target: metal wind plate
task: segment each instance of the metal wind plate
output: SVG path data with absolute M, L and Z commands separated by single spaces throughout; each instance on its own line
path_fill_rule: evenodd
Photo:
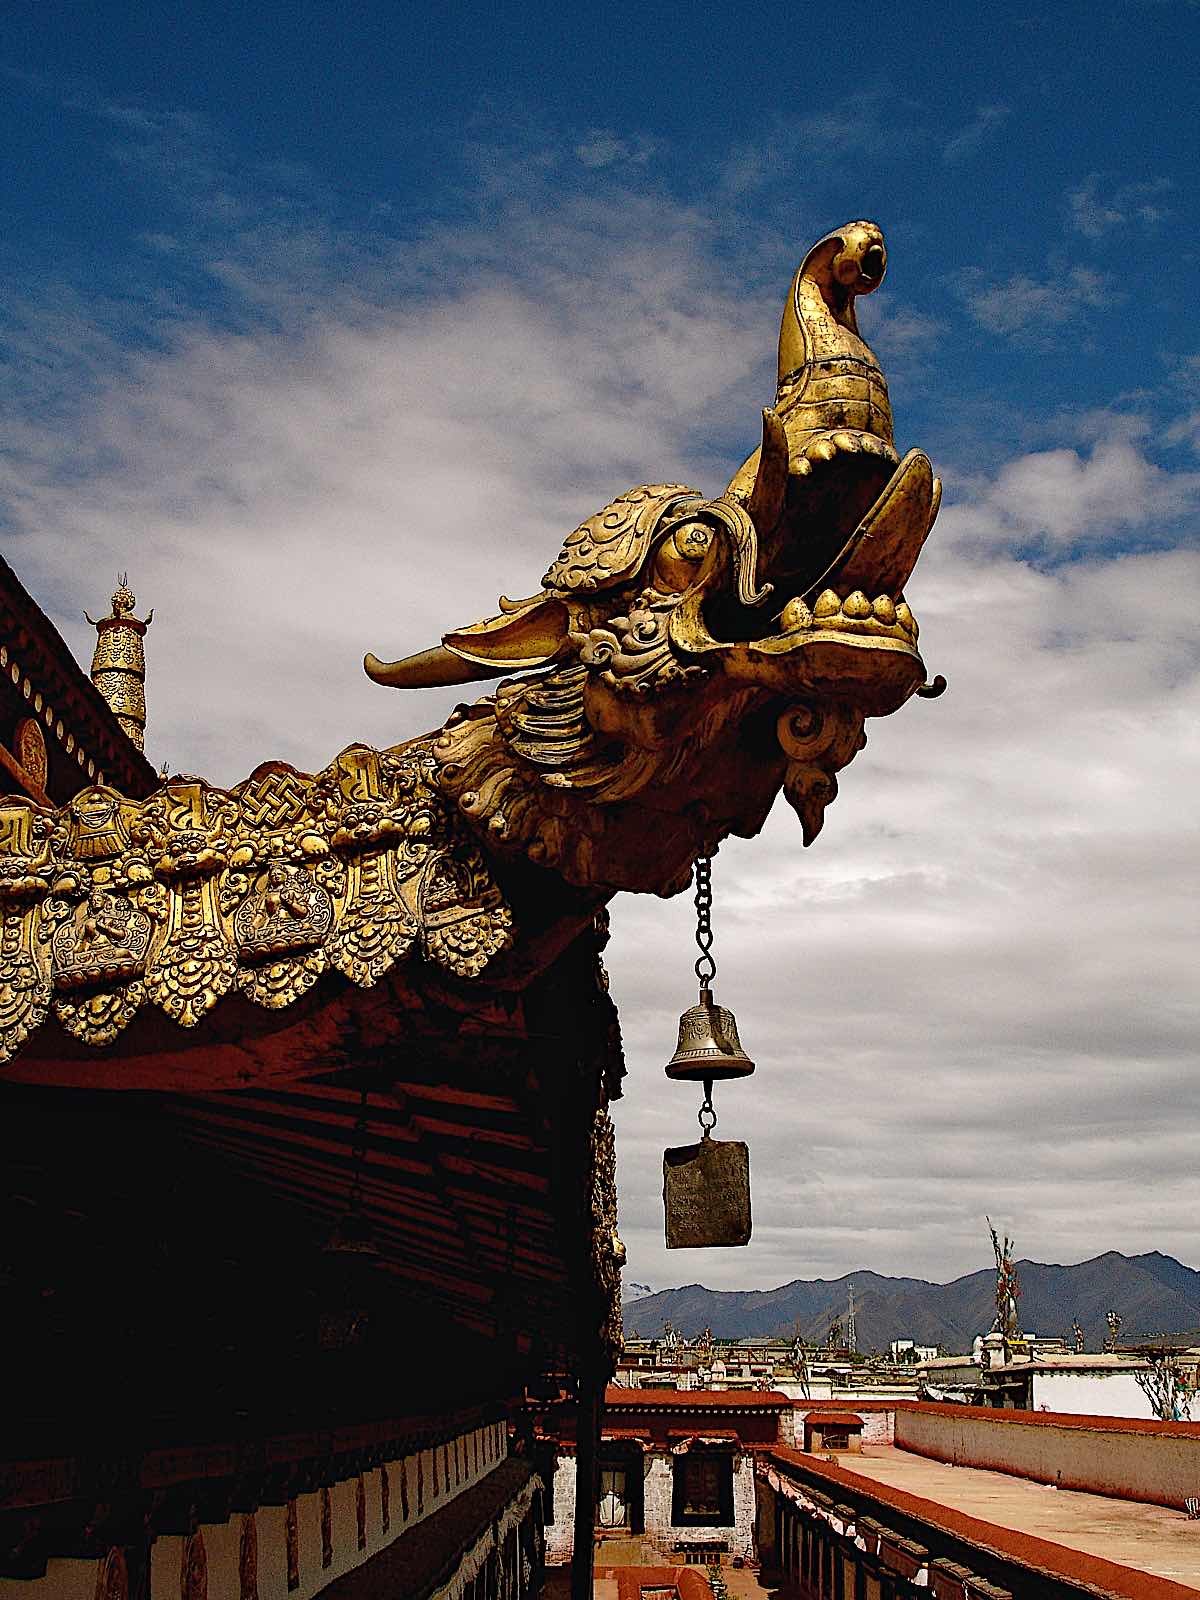
M 697 1248 L 747 1245 L 751 1237 L 751 1213 L 748 1145 L 740 1141 L 717 1141 L 707 1137 L 694 1144 L 665 1150 L 663 1163 L 666 1248 Z

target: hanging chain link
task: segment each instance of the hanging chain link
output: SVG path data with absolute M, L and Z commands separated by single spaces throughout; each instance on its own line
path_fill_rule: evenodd
M 697 919 L 696 943 L 701 953 L 695 963 L 695 971 L 703 991 L 711 986 L 716 973 L 716 962 L 711 953 L 713 934 L 711 923 L 712 896 L 711 881 L 711 857 L 706 854 L 698 857 L 695 866 L 695 903 Z
M 700 984 L 702 997 L 705 998 L 716 974 L 716 963 L 711 951 L 714 937 L 711 922 L 712 898 L 711 875 L 711 856 L 702 853 L 697 859 L 695 865 L 695 903 L 697 922 L 695 938 L 700 954 L 695 963 L 695 971 Z M 718 1119 L 712 1101 L 712 1081 L 704 1080 L 704 1098 L 698 1113 L 698 1119 L 704 1139 L 708 1139 Z
M 698 1112 L 698 1119 L 704 1138 L 708 1138 L 716 1124 L 717 1117 L 711 1096 L 711 1082 L 706 1082 L 705 1089 L 705 1097 Z

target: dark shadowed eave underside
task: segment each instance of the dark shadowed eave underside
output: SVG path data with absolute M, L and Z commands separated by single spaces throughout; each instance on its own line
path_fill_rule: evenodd
M 467 1033 L 425 1014 L 423 1031 L 405 1033 L 413 1013 L 394 1008 L 392 1033 L 346 1054 L 334 1072 L 236 1089 L 155 1092 L 146 1087 L 148 1056 L 133 1089 L 100 1091 L 28 1082 L 3 1084 L 7 1236 L 15 1241 L 13 1272 L 0 1294 L 28 1379 L 7 1437 L 10 1454 L 43 1450 L 57 1434 L 91 1432 L 109 1442 L 129 1425 L 157 1442 L 212 1433 L 235 1418 L 243 1431 L 312 1423 L 317 1409 L 340 1420 L 471 1403 L 598 1358 L 606 1312 L 595 1283 L 592 1169 L 596 1121 L 622 1070 L 613 1006 L 597 984 L 594 936 L 588 931 L 513 1003 Z M 325 1248 L 349 1204 L 356 1171 L 379 1260 L 362 1271 Z M 317 1348 L 316 1327 L 348 1297 L 365 1305 L 376 1346 L 342 1355 Z M 121 1083 L 120 1055 L 107 1057 L 113 1085 Z

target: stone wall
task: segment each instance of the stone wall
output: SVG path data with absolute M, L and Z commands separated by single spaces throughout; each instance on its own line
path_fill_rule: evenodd
M 644 1487 L 645 1503 L 645 1535 L 665 1554 L 673 1553 L 678 1542 L 714 1544 L 726 1544 L 729 1555 L 752 1556 L 755 1518 L 755 1490 L 753 1458 L 747 1454 L 734 1457 L 733 1474 L 733 1503 L 734 1525 L 730 1527 L 681 1526 L 673 1524 L 673 1466 L 671 1457 L 655 1456 L 649 1458 Z
M 677 1542 L 724 1544 L 730 1555 L 752 1556 L 754 1547 L 755 1501 L 756 1494 L 753 1456 L 735 1455 L 733 1467 L 733 1527 L 682 1525 L 672 1523 L 674 1481 L 672 1456 L 649 1453 L 643 1457 L 643 1487 L 644 1539 L 667 1556 L 674 1555 Z M 574 1516 L 576 1481 L 576 1457 L 563 1454 L 557 1458 L 554 1481 L 554 1522 L 546 1528 L 547 1565 L 561 1565 L 571 1561 L 574 1545 Z

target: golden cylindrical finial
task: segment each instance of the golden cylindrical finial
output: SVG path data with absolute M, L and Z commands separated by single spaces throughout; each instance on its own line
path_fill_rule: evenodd
M 143 750 L 146 718 L 144 635 L 153 618 L 152 609 L 143 622 L 133 615 L 137 599 L 128 586 L 126 574 L 121 574 L 111 601 L 111 614 L 96 621 L 85 613 L 86 620 L 96 628 L 98 636 L 90 673 L 91 679 L 106 701 L 120 725 L 137 749 Z

